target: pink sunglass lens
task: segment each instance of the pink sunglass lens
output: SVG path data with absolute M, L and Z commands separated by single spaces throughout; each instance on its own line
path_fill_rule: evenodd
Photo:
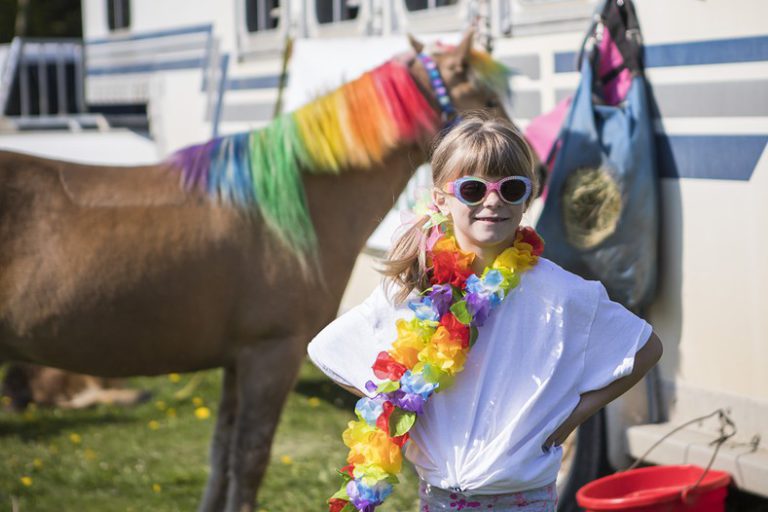
M 525 196 L 527 189 L 526 184 L 520 180 L 509 180 L 501 184 L 500 191 L 503 198 L 509 202 L 516 202 L 521 200 Z
M 481 201 L 485 197 L 486 191 L 486 186 L 483 182 L 472 180 L 461 182 L 461 184 L 458 191 L 460 195 L 464 200 L 472 203 Z

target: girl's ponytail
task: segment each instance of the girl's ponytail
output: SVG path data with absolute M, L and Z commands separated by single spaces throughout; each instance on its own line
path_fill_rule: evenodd
M 397 304 L 404 302 L 413 289 L 423 290 L 427 287 L 426 250 L 427 234 L 423 228 L 431 216 L 424 215 L 416 220 L 393 245 L 386 260 L 382 263 L 383 267 L 380 271 L 385 277 L 387 289 L 394 287 L 398 291 L 393 295 Z

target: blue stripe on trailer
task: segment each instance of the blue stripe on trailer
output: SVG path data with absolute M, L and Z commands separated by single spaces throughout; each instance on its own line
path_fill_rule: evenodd
M 265 89 L 276 88 L 279 86 L 280 80 L 280 75 L 264 75 L 266 76 L 246 77 L 242 77 L 229 79 L 227 83 L 227 90 Z
M 174 61 L 158 62 L 117 66 L 91 67 L 86 71 L 89 76 L 97 76 L 121 74 L 136 73 L 142 73 L 162 71 L 201 68 L 205 62 L 205 58 L 196 58 Z
M 144 32 L 138 34 L 120 35 L 115 35 L 110 37 L 84 40 L 85 45 L 97 45 L 150 39 L 163 37 L 167 37 L 197 33 L 208 33 L 212 32 L 212 24 L 202 25 L 192 26 L 160 31 Z
M 649 46 L 645 50 L 645 61 L 647 67 L 661 67 L 745 62 L 754 62 L 768 60 L 768 36 L 749 37 L 734 39 L 718 40 Z
M 768 135 L 664 135 L 659 134 L 656 139 L 661 178 L 684 178 L 749 181 L 768 142 Z
M 756 62 L 768 60 L 768 36 L 750 37 L 692 42 L 651 45 L 645 46 L 645 64 L 646 68 L 749 62 Z M 577 52 L 557 52 L 555 56 L 555 73 L 577 72 L 576 65 Z

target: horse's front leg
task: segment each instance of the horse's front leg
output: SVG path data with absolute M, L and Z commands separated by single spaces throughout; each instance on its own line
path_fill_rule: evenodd
M 226 497 L 230 446 L 232 442 L 237 408 L 236 368 L 232 366 L 224 368 L 221 396 L 215 429 L 210 448 L 210 473 L 198 512 L 218 512 L 224 509 Z
M 278 339 L 260 343 L 257 347 L 244 348 L 237 356 L 237 412 L 233 441 L 230 446 L 229 476 L 226 512 L 250 512 L 254 510 L 256 495 L 267 467 L 274 433 L 287 395 L 292 388 L 305 351 L 305 341 L 294 339 Z

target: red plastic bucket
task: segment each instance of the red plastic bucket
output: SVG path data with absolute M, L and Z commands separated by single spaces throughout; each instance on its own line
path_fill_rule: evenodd
M 702 467 L 691 465 L 679 466 L 654 466 L 622 472 L 593 481 L 579 489 L 576 496 L 578 504 L 589 512 L 608 511 L 643 512 L 724 512 L 725 502 L 730 475 L 724 471 L 709 470 L 699 484 L 694 487 L 704 471 Z

